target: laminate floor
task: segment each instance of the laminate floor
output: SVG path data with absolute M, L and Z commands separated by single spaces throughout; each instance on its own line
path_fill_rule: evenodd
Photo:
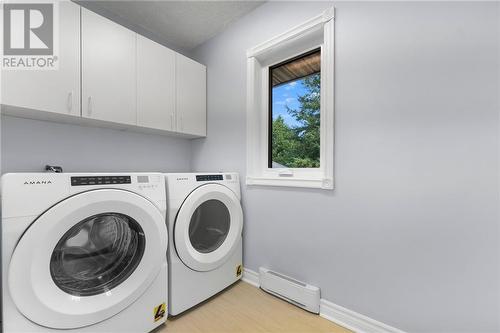
M 349 333 L 350 331 L 319 316 L 310 313 L 290 304 L 244 282 L 241 281 L 216 296 L 196 307 L 174 318 L 170 318 L 165 325 L 157 329 L 154 333 L 193 333 L 256 332 L 276 333 L 295 332 L 324 332 Z

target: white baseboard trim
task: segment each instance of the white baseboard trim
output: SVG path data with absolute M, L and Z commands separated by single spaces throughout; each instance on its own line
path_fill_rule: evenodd
M 376 320 L 333 303 L 324 299 L 321 299 L 320 304 L 320 316 L 339 325 L 344 327 L 357 333 L 405 333 L 404 331 L 390 326 Z M 242 280 L 247 283 L 255 287 L 259 287 L 259 277 L 258 273 L 250 269 L 244 268 L 243 273 Z
M 321 298 L 320 305 L 320 316 L 326 319 L 336 323 L 357 333 L 404 333 L 404 331 L 393 327 L 361 314 L 348 309 Z
M 243 281 L 250 284 L 255 287 L 259 288 L 260 287 L 259 280 L 259 274 L 256 272 L 255 271 L 244 268 L 243 270 L 243 274 L 242 279 Z

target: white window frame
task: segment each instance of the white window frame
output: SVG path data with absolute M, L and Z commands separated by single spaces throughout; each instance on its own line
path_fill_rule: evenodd
M 252 185 L 279 186 L 334 189 L 334 6 L 321 14 L 288 31 L 252 48 L 247 51 L 247 170 L 246 185 Z M 269 67 L 303 53 L 321 47 L 320 147 L 320 168 L 268 168 L 269 104 Z

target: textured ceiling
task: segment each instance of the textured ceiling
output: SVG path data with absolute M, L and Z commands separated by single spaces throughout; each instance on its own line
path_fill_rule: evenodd
M 156 41 L 181 50 L 191 50 L 225 29 L 225 27 L 263 3 L 263 1 L 76 1 L 84 6 L 143 34 L 154 36 Z

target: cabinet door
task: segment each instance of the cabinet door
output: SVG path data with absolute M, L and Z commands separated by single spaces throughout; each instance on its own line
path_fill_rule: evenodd
M 2 70 L 2 95 L 1 103 L 20 107 L 57 113 L 75 115 L 80 116 L 80 6 L 68 1 L 60 1 L 59 6 L 59 62 L 57 70 Z
M 109 20 L 86 9 L 82 8 L 82 116 L 84 117 L 118 123 L 136 125 L 136 33 L 129 30 Z
M 139 35 L 137 37 L 137 125 L 157 129 L 175 131 L 174 115 L 175 107 L 175 53 L 169 49 Z
M 177 131 L 183 133 L 201 136 L 206 136 L 206 67 L 180 54 L 176 54 L 176 100 L 177 122 Z

